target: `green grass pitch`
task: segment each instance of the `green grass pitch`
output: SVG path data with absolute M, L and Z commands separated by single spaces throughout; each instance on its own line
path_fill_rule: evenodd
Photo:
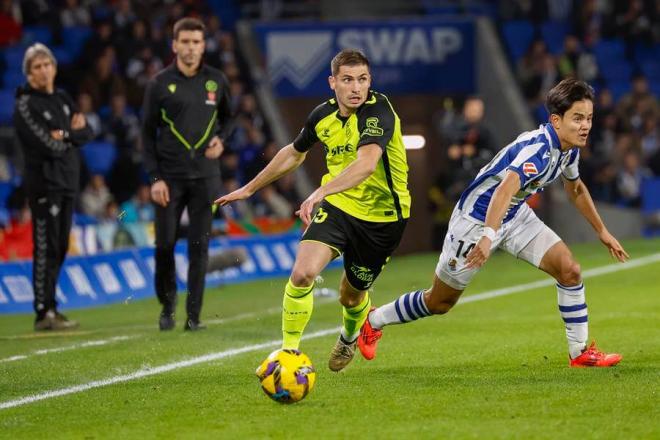
M 90 439 L 113 438 L 501 438 L 660 438 L 659 408 L 660 336 L 660 260 L 633 268 L 586 278 L 591 335 L 603 350 L 622 352 L 623 363 L 612 369 L 568 369 L 564 329 L 557 309 L 555 287 L 549 286 L 459 305 L 447 315 L 386 328 L 375 361 L 367 362 L 358 355 L 346 371 L 336 374 L 327 369 L 327 357 L 336 337 L 335 333 L 305 340 L 300 348 L 312 358 L 318 371 L 316 387 L 304 401 L 294 405 L 279 405 L 263 395 L 253 371 L 281 338 L 279 310 L 284 279 L 277 279 L 208 290 L 202 315 L 210 329 L 193 334 L 182 332 L 183 296 L 179 303 L 177 329 L 166 334 L 156 331 L 159 308 L 153 299 L 67 313 L 82 323 L 79 332 L 39 335 L 31 331 L 32 315 L 0 316 L 0 404 L 41 394 L 123 376 L 133 379 L 0 409 L 0 438 L 71 438 Z M 428 286 L 438 256 L 426 254 L 394 258 L 376 283 L 372 295 L 375 304 L 386 303 L 402 293 Z M 503 253 L 496 253 L 464 295 L 470 295 L 547 278 L 543 273 Z M 318 300 L 306 334 L 335 328 L 342 322 L 338 303 Z M 601 244 L 576 245 L 572 248 L 583 270 L 614 264 Z M 637 240 L 623 243 L 634 260 L 660 252 L 660 240 Z M 337 287 L 340 271 L 325 272 L 325 287 Z M 185 367 L 175 363 L 221 352 L 229 352 Z M 233 350 L 269 342 L 260 349 Z M 136 371 L 152 372 L 145 377 L 132 377 Z M 169 364 L 169 371 L 153 370 Z

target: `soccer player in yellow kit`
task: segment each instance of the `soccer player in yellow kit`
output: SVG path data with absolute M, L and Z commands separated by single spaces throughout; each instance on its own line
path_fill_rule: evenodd
M 285 287 L 282 313 L 283 349 L 298 349 L 302 333 L 312 314 L 314 281 L 319 273 L 341 253 L 344 257 L 344 270 L 340 287 L 340 301 L 343 307 L 343 328 L 330 356 L 329 368 L 334 371 L 342 370 L 353 358 L 359 331 L 371 307 L 368 291 L 400 241 L 409 215 L 411 198 L 407 188 L 407 163 L 399 119 L 385 96 L 370 89 L 371 81 L 368 59 L 358 50 L 346 49 L 338 53 L 331 62 L 330 88 L 335 91 L 335 97 L 321 104 L 312 111 L 299 135 L 292 143 L 282 148 L 269 164 L 251 181 L 239 189 L 215 201 L 221 205 L 248 198 L 258 190 L 300 166 L 313 145 L 319 142 L 324 146 L 328 171 L 318 188 L 302 203 L 297 213 L 308 227 L 301 240 L 291 275 Z M 320 203 L 317 213 L 312 217 L 315 206 Z

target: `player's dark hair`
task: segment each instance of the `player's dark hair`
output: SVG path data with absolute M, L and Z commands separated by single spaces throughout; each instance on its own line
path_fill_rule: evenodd
M 173 31 L 173 36 L 175 40 L 177 40 L 180 32 L 183 31 L 201 31 L 204 35 L 206 28 L 202 21 L 196 18 L 189 17 L 185 17 L 180 19 L 174 24 Z
M 341 66 L 346 65 L 348 66 L 365 65 L 369 68 L 369 62 L 366 56 L 360 51 L 356 49 L 343 49 L 332 59 L 331 64 L 331 71 L 333 76 L 337 75 Z
M 588 100 L 594 101 L 594 91 L 592 87 L 585 82 L 574 78 L 566 78 L 550 90 L 547 95 L 546 102 L 546 108 L 550 114 L 556 114 L 563 117 L 564 113 L 577 101 Z

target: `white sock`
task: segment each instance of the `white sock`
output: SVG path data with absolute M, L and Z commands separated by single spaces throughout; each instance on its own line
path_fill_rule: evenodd
M 424 291 L 420 290 L 404 294 L 392 302 L 379 307 L 370 313 L 368 318 L 370 323 L 373 328 L 378 329 L 391 324 L 398 324 L 410 322 L 431 315 L 424 301 Z
M 578 286 L 564 286 L 557 283 L 558 304 L 561 316 L 565 323 L 566 333 L 570 357 L 574 358 L 580 355 L 586 346 L 588 335 L 588 319 L 587 306 L 585 300 L 585 291 L 584 286 L 581 282 Z

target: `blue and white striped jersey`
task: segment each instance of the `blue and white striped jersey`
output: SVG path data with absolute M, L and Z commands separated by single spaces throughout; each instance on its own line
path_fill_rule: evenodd
M 508 170 L 514 171 L 520 176 L 521 188 L 519 192 L 514 195 L 503 221 L 505 223 L 512 219 L 526 200 L 552 182 L 561 174 L 567 179 L 574 180 L 579 178 L 578 166 L 579 158 L 579 149 L 575 148 L 565 151 L 561 151 L 559 137 L 550 123 L 541 125 L 538 129 L 523 133 L 513 142 L 505 147 L 486 165 L 482 168 L 476 177 L 462 194 L 458 206 L 464 215 L 480 223 L 484 222 L 491 198 L 495 190 L 504 178 Z

